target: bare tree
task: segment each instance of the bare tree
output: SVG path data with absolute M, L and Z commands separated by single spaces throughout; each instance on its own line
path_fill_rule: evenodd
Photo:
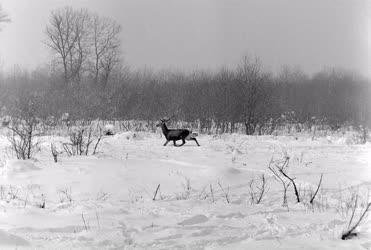
M 47 37 L 46 45 L 52 49 L 55 53 L 56 57 L 60 59 L 63 66 L 65 84 L 69 83 L 71 76 L 71 62 L 72 52 L 75 47 L 80 35 L 78 32 L 79 31 L 76 25 L 77 19 L 77 12 L 70 7 L 66 7 L 64 8 L 55 10 L 51 14 L 49 22 L 45 32 Z
M 242 96 L 243 107 L 242 108 L 242 119 L 245 125 L 246 134 L 250 135 L 254 133 L 256 126 L 258 123 L 257 119 L 258 115 L 257 113 L 258 111 L 259 102 L 264 102 L 264 88 L 263 84 L 266 79 L 266 75 L 262 71 L 261 63 L 257 57 L 253 62 L 248 56 L 244 56 L 237 70 L 237 80 L 239 84 Z
M 113 69 L 120 62 L 120 43 L 119 34 L 121 30 L 121 26 L 111 19 L 92 14 L 85 9 L 76 10 L 70 7 L 66 7 L 52 12 L 50 19 L 45 31 L 47 38 L 46 45 L 51 48 L 59 62 L 63 66 L 64 78 L 65 83 L 73 82 L 80 83 L 83 72 L 94 72 L 95 83 L 101 81 L 106 84 Z
M 119 34 L 121 30 L 121 26 L 111 19 L 94 15 L 91 22 L 92 28 L 92 32 L 93 54 L 92 58 L 94 66 L 94 79 L 96 83 L 101 82 L 104 87 L 106 85 L 110 74 L 111 74 L 112 70 L 119 62 L 120 43 Z
M 47 37 L 46 44 L 55 54 L 57 61 L 63 66 L 64 80 L 65 84 L 66 84 L 72 81 L 79 82 L 84 68 L 84 64 L 87 60 L 90 51 L 89 50 L 90 43 L 89 38 L 89 29 L 90 17 L 88 11 L 84 9 L 75 10 L 70 7 L 64 7 L 64 8 L 53 11 L 50 17 L 49 23 L 46 28 L 45 32 Z
M 81 79 L 81 74 L 87 69 L 84 66 L 88 59 L 90 52 L 90 40 L 89 36 L 90 30 L 89 31 L 90 19 L 90 15 L 87 10 L 82 9 L 76 13 L 75 27 L 76 43 L 72 49 L 69 55 L 70 64 L 71 80 L 75 82 L 79 83 Z

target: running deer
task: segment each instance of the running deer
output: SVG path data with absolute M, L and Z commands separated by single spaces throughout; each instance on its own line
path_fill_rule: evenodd
M 163 133 L 166 139 L 166 143 L 162 146 L 166 146 L 169 142 L 169 141 L 173 141 L 174 146 L 175 146 L 179 147 L 184 145 L 185 144 L 185 140 L 192 140 L 196 142 L 197 146 L 200 146 L 196 138 L 197 134 L 198 133 L 192 133 L 192 131 L 185 129 L 168 129 L 166 125 L 166 123 L 171 119 L 160 119 L 160 123 L 157 124 L 156 127 L 161 127 Z M 179 140 L 182 140 L 182 144 L 178 145 L 175 142 Z

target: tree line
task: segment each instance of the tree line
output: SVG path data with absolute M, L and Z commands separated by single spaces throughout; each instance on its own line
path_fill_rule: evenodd
M 134 70 L 124 64 L 122 58 L 120 35 L 121 27 L 114 21 L 83 9 L 77 10 L 67 7 L 52 12 L 45 30 L 45 45 L 51 52 L 51 64 L 29 72 L 17 67 L 0 77 L 0 106 L 2 115 L 22 116 L 31 115 L 44 119 L 51 116 L 59 117 L 64 113 L 69 113 L 72 119 L 129 120 L 133 119 L 153 122 L 165 116 L 172 117 L 174 121 L 198 122 L 202 129 L 208 130 L 213 126 L 220 132 L 235 132 L 237 126 L 242 126 L 245 134 L 262 134 L 271 133 L 282 122 L 310 125 L 318 121 L 335 129 L 345 124 L 371 126 L 370 109 L 371 85 L 369 79 L 350 71 L 329 68 L 311 75 L 306 74 L 298 68 L 283 67 L 277 75 L 265 70 L 259 59 L 243 56 L 239 64 L 233 68 L 223 67 L 216 71 L 206 71 L 200 70 L 189 73 L 168 70 L 154 71 L 148 69 Z

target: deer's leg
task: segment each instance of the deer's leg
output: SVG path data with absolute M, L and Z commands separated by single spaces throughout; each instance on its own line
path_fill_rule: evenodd
M 200 146 L 196 138 L 192 138 L 191 140 L 194 140 L 196 142 L 197 146 Z
M 180 146 L 183 146 L 185 143 L 185 139 L 182 139 L 182 144 L 178 145 Z
M 174 147 L 175 146 L 179 146 L 176 144 L 176 140 L 173 140 Z
M 168 144 L 169 140 L 167 140 L 163 146 L 166 146 Z

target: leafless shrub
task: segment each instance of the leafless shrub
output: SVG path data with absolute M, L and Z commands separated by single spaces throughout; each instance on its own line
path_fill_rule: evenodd
M 72 203 L 73 199 L 72 198 L 72 190 L 70 186 L 69 188 L 66 188 L 61 190 L 60 189 L 58 193 L 59 193 L 60 202 L 62 203 L 66 201 L 69 201 L 67 202 Z
M 85 219 L 83 212 L 81 215 L 83 223 L 84 223 L 84 227 L 87 232 L 90 228 L 89 224 Z
M 91 139 L 92 133 L 92 127 L 87 128 L 85 127 L 79 127 L 72 131 L 69 136 L 70 138 L 70 143 L 64 143 L 63 146 L 65 150 L 65 151 L 69 156 L 74 155 L 83 155 L 83 154 L 87 155 L 89 147 L 92 142 L 92 137 Z
M 176 193 L 175 198 L 178 200 L 188 200 L 190 196 L 190 192 L 186 191 L 182 191 L 184 192 Z
M 283 177 L 287 179 L 293 186 L 295 195 L 298 203 L 300 202 L 300 195 L 297 186 L 295 182 L 295 178 L 290 177 L 288 174 L 288 166 L 290 158 L 286 153 L 283 160 L 277 161 L 275 162 L 273 167 L 271 166 L 272 160 L 271 161 L 269 168 L 274 175 L 279 174 Z
M 354 202 L 352 206 L 351 215 L 347 228 L 347 230 L 342 234 L 341 239 L 343 240 L 347 240 L 357 236 L 357 232 L 355 232 L 359 225 L 363 222 L 371 208 L 371 202 L 368 202 L 359 213 L 358 219 L 354 219 L 356 218 L 356 211 L 359 206 L 358 203 L 358 195 L 355 195 Z
M 229 193 L 230 191 L 230 187 L 228 186 L 226 190 L 223 188 L 219 180 L 218 183 L 218 184 L 223 194 L 223 195 L 225 198 L 228 204 L 230 203 L 230 198 Z
M 277 166 L 273 161 L 273 158 L 272 158 L 269 164 L 268 168 L 273 174 L 276 179 L 277 180 L 282 184 L 283 188 L 283 206 L 287 206 L 287 190 L 291 183 L 286 181 L 282 178 Z
M 355 202 L 356 198 L 357 200 L 358 192 L 360 190 L 355 190 L 352 188 L 348 190 L 349 192 L 349 194 L 345 194 L 344 195 L 343 190 L 340 189 L 339 192 L 339 197 L 336 199 L 338 200 L 337 211 L 343 218 L 347 218 L 353 210 Z
M 9 187 L 8 196 L 10 200 L 18 199 L 18 197 L 19 189 L 17 187 L 13 187 L 11 184 Z
M 264 174 L 262 174 L 260 178 L 260 184 L 255 184 L 255 179 L 253 179 L 251 180 L 249 185 L 250 189 L 250 196 L 251 204 L 256 203 L 254 204 L 258 204 L 262 201 L 263 197 L 267 190 L 267 182 Z
M 92 144 L 95 139 L 97 141 L 96 142 L 93 150 L 93 154 L 95 154 L 99 144 L 101 141 L 103 137 L 102 129 L 99 126 L 98 132 L 99 134 L 94 139 L 94 131 L 92 126 L 88 126 L 90 127 L 81 127 L 77 128 L 71 132 L 70 133 L 69 137 L 70 141 L 69 143 L 63 143 L 63 147 L 68 156 L 81 155 L 88 155 L 90 147 Z
M 41 135 L 37 131 L 38 122 L 34 117 L 29 119 L 23 120 L 17 119 L 12 121 L 11 125 L 7 126 L 12 132 L 8 135 L 8 139 L 14 152 L 15 152 L 17 159 L 29 159 L 37 152 L 38 148 L 38 142 L 35 142 L 35 137 Z
M 327 210 L 331 209 L 328 198 L 327 196 L 323 194 L 322 190 L 322 186 L 315 190 L 314 190 L 310 187 L 304 188 L 303 193 L 300 194 L 302 198 L 302 204 L 308 211 L 312 211 L 313 213 L 316 211 L 320 212 L 324 212 Z M 314 196 L 315 198 L 311 203 L 311 201 Z M 314 193 L 318 192 L 317 193 L 317 194 Z

